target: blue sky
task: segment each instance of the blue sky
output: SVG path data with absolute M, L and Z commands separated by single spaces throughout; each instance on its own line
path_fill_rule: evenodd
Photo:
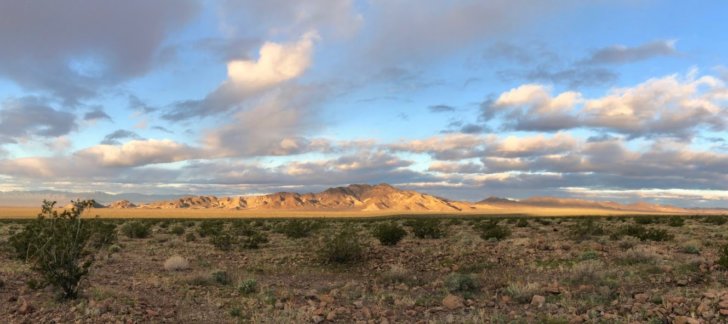
M 223 1 L 176 0 L 107 2 L 75 0 L 60 5 L 12 1 L 0 3 L 0 190 L 51 190 L 230 195 L 271 192 L 280 190 L 309 191 L 353 183 L 387 183 L 455 199 L 478 200 L 492 195 L 516 198 L 548 195 L 629 202 L 641 200 L 690 206 L 728 206 L 728 61 L 728 39 L 721 35 L 728 27 L 722 16 L 728 5 L 720 1 L 685 2 L 679 1 L 469 1 L 425 2 L 409 0 Z

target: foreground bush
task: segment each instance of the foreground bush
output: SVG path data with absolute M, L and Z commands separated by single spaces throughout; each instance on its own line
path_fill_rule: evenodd
M 719 251 L 719 260 L 718 258 L 717 264 L 721 266 L 725 269 L 728 269 L 728 245 L 724 245 Z
M 575 240 L 580 241 L 586 240 L 594 236 L 598 236 L 605 235 L 606 233 L 605 229 L 594 221 L 594 219 L 588 218 L 578 220 L 576 224 L 572 226 L 569 231 L 570 236 Z
M 25 226 L 23 230 L 10 238 L 10 244 L 15 250 L 16 254 L 30 263 L 33 270 L 41 275 L 40 287 L 49 284 L 62 290 L 61 298 L 68 299 L 77 297 L 80 281 L 88 274 L 88 270 L 93 261 L 89 242 L 92 235 L 92 222 L 97 220 L 88 221 L 82 220 L 80 216 L 87 209 L 93 206 L 94 201 L 73 201 L 73 209 L 60 211 L 54 210 L 55 202 L 44 201 L 41 212 L 36 220 Z
M 705 216 L 703 220 L 705 223 L 715 225 L 723 225 L 727 223 L 728 222 L 728 218 L 727 218 L 723 216 Z
M 145 222 L 137 221 L 130 221 L 132 222 L 127 222 L 122 225 L 121 230 L 122 234 L 130 238 L 146 238 L 150 236 L 151 232 L 151 225 Z
M 360 260 L 363 258 L 364 248 L 359 240 L 358 235 L 354 229 L 350 227 L 346 227 L 330 238 L 325 240 L 323 245 L 320 250 L 320 253 L 325 263 L 334 263 L 343 264 L 355 262 Z
M 444 237 L 446 233 L 442 228 L 441 222 L 439 219 L 429 218 L 423 218 L 419 219 L 415 219 L 408 221 L 408 225 L 412 227 L 412 233 L 418 238 L 424 239 L 426 238 L 435 239 Z
M 372 233 L 374 237 L 378 239 L 382 245 L 389 246 L 394 246 L 405 237 L 407 233 L 405 229 L 401 228 L 400 226 L 395 223 L 386 223 L 378 226 L 374 229 Z
M 684 218 L 677 216 L 673 216 L 675 217 L 670 217 L 668 220 L 668 225 L 672 227 L 681 227 L 683 226 L 685 222 Z
M 672 239 L 672 235 L 671 235 L 665 230 L 661 229 L 647 228 L 643 226 L 639 225 L 629 225 L 624 227 L 612 235 L 612 239 L 618 239 L 625 235 L 635 237 L 643 241 L 667 241 Z

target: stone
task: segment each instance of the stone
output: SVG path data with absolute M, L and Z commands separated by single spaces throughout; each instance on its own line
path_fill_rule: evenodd
M 463 303 L 461 298 L 452 294 L 448 294 L 442 301 L 442 305 L 446 308 L 450 310 L 454 310 L 463 307 Z
M 720 315 L 727 316 L 728 316 L 728 309 L 720 309 L 719 311 Z
M 643 293 L 639 293 L 634 295 L 635 300 L 641 303 L 644 303 L 648 301 L 649 297 L 647 294 Z
M 698 324 L 700 323 L 699 320 L 690 317 L 684 316 L 676 316 L 673 322 L 673 324 Z
M 321 316 L 317 315 L 312 317 L 312 321 L 317 324 L 323 322 L 324 320 L 325 319 Z
M 535 295 L 532 297 L 531 304 L 532 305 L 539 307 L 539 308 L 542 307 L 546 300 L 547 299 L 543 296 L 539 295 Z
M 328 304 L 330 304 L 334 303 L 334 299 L 331 295 L 327 294 L 323 294 L 323 295 L 318 296 L 318 299 L 323 302 L 325 302 Z
M 327 314 L 326 319 L 328 321 L 334 321 L 336 319 L 336 315 L 337 315 L 336 311 L 331 311 Z
M 30 313 L 34 311 L 34 307 L 25 300 L 24 299 L 19 307 L 18 306 L 17 313 L 21 315 L 25 315 Z

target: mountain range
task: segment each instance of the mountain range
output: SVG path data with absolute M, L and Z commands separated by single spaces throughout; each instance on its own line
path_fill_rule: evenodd
M 532 208 L 557 208 L 590 209 L 625 212 L 688 213 L 727 213 L 726 209 L 695 209 L 641 202 L 625 204 L 609 201 L 597 201 L 569 198 L 545 197 L 534 197 L 518 200 L 496 197 L 490 197 L 477 202 L 456 201 L 410 190 L 399 189 L 387 184 L 370 185 L 364 184 L 353 184 L 348 186 L 330 188 L 317 193 L 280 192 L 262 195 L 220 197 L 207 195 L 176 197 L 160 195 L 127 194 L 113 195 L 101 192 L 85 193 L 67 193 L 55 191 L 15 192 L 0 192 L 0 205 L 9 206 L 38 206 L 43 199 L 67 202 L 73 199 L 94 199 L 100 204 L 96 207 L 119 209 L 131 208 L 144 209 L 215 209 L 238 210 L 272 210 L 371 211 L 422 212 L 469 212 Z

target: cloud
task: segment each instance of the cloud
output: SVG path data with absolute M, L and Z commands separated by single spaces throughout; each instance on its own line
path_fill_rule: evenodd
M 540 65 L 530 69 L 510 69 L 499 71 L 498 76 L 505 80 L 523 79 L 533 82 L 544 82 L 556 84 L 564 84 L 572 88 L 578 88 L 588 86 L 597 86 L 612 83 L 617 80 L 617 74 L 610 70 L 602 68 L 576 67 L 568 67 L 564 68 L 555 66 L 551 67 L 547 65 Z
M 186 24 L 200 9 L 194 0 L 165 0 L 152 2 L 141 0 L 102 2 L 90 0 L 75 0 L 67 2 L 0 2 L 0 43 L 3 49 L 0 53 L 0 75 L 10 79 L 26 89 L 43 91 L 63 99 L 72 105 L 79 99 L 94 95 L 99 87 L 110 85 L 143 75 L 154 67 L 155 57 L 160 46 L 170 32 Z
M 642 44 L 634 47 L 630 47 L 622 45 L 615 45 L 599 49 L 593 52 L 590 57 L 583 61 L 587 64 L 623 64 L 646 60 L 657 57 L 664 56 L 673 56 L 678 54 L 675 45 L 677 40 L 660 40 Z
M 301 153 L 320 148 L 319 141 L 311 141 L 306 138 L 311 131 L 321 126 L 324 121 L 321 117 L 316 115 L 314 109 L 323 99 L 326 95 L 325 90 L 314 86 L 289 85 L 271 92 L 264 96 L 257 106 L 239 112 L 232 118 L 232 122 L 206 132 L 204 142 L 208 148 L 222 156 L 288 155 Z
M 4 101 L 0 110 L 0 144 L 5 143 L 16 143 L 20 138 L 39 137 L 43 137 L 47 138 L 63 136 L 68 134 L 77 128 L 76 119 L 75 115 L 71 113 L 58 110 L 50 107 L 45 100 L 35 97 L 23 97 L 21 98 L 12 98 Z
M 101 143 L 107 145 L 115 145 L 120 144 L 119 139 L 140 139 L 140 137 L 137 133 L 127 130 L 119 129 L 105 136 Z
M 487 101 L 481 104 L 483 120 L 489 121 L 496 117 L 500 117 L 504 120 L 502 126 L 509 129 L 523 130 L 550 131 L 573 128 L 578 125 L 577 119 L 571 115 L 573 107 L 583 100 L 581 94 L 577 92 L 568 91 L 552 97 L 550 93 L 550 89 L 544 86 L 535 84 L 526 84 L 502 93 L 495 101 Z
M 443 104 L 439 104 L 437 105 L 433 105 L 428 107 L 429 111 L 434 113 L 451 112 L 455 111 L 455 108 L 451 106 Z
M 182 161 L 197 157 L 197 151 L 189 146 L 169 140 L 159 140 L 152 139 L 148 140 L 133 140 L 121 145 L 99 145 L 88 148 L 75 153 L 79 157 L 92 160 L 104 167 L 131 167 L 162 163 L 166 163 Z
M 84 114 L 84 118 L 82 118 L 86 121 L 95 121 L 104 119 L 109 121 L 113 121 L 111 117 L 102 109 L 98 107 Z
M 177 103 L 172 110 L 162 115 L 165 120 L 176 121 L 222 113 L 229 111 L 247 99 L 300 76 L 311 66 L 314 42 L 319 38 L 315 32 L 307 32 L 297 42 L 284 44 L 269 42 L 264 43 L 259 51 L 259 56 L 257 60 L 235 60 L 228 62 L 227 71 L 228 79 L 219 87 L 201 100 L 190 100 Z
M 630 138 L 664 136 L 683 139 L 690 139 L 701 129 L 720 131 L 726 129 L 727 122 L 725 102 L 728 101 L 728 88 L 722 80 L 711 76 L 698 77 L 694 72 L 684 77 L 674 75 L 651 79 L 632 87 L 612 89 L 609 93 L 601 97 L 585 98 L 580 92 L 567 91 L 554 96 L 548 87 L 536 84 L 526 84 L 502 93 L 496 100 L 487 100 L 481 104 L 483 120 L 490 121 L 500 117 L 502 128 L 509 130 L 538 131 L 555 131 L 576 128 L 585 128 L 605 132 L 613 132 L 629 136 Z

